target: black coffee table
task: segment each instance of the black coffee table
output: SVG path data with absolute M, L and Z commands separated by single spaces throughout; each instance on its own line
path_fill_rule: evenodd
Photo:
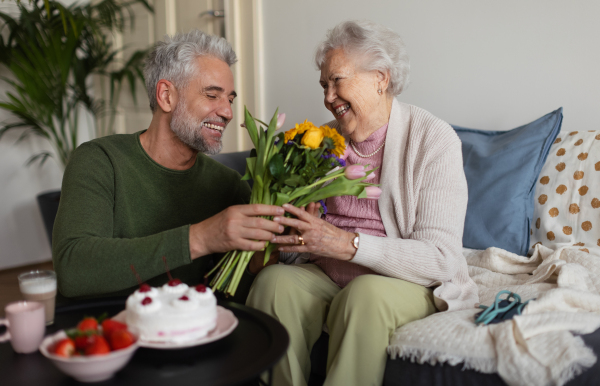
M 261 312 L 239 304 L 219 301 L 220 305 L 232 311 L 240 323 L 231 334 L 220 340 L 200 346 L 175 350 L 161 350 L 145 348 L 139 348 L 130 362 L 113 378 L 97 385 L 142 385 L 146 386 L 161 385 L 183 386 L 188 385 L 256 385 L 260 383 L 259 376 L 264 372 L 269 372 L 268 382 L 271 382 L 271 369 L 281 358 L 287 349 L 289 342 L 289 337 L 284 327 L 273 318 Z M 80 383 L 61 372 L 47 359 L 38 352 L 31 354 L 15 354 L 9 342 L 0 344 L 0 385 L 36 386 L 73 385 Z M 124 299 L 119 299 L 57 308 L 55 323 L 47 328 L 46 333 L 51 334 L 61 329 L 74 327 L 84 316 L 98 316 L 106 311 L 112 317 L 124 309 Z

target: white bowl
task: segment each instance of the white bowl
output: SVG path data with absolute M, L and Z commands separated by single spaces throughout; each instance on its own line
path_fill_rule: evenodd
M 54 334 L 46 337 L 42 342 L 39 349 L 42 354 L 49 359 L 63 372 L 81 382 L 98 382 L 106 380 L 112 377 L 115 373 L 123 368 L 131 358 L 138 347 L 137 340 L 129 347 L 111 352 L 105 355 L 79 356 L 67 358 L 55 355 L 48 350 L 57 342 L 67 337 L 65 332 L 62 330 Z

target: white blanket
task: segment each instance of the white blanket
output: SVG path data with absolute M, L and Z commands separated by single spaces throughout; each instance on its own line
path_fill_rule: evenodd
M 463 367 L 485 373 L 498 373 L 508 385 L 562 385 L 595 363 L 596 357 L 591 349 L 585 346 L 582 338 L 572 333 L 585 334 L 595 331 L 600 325 L 600 258 L 574 248 L 562 248 L 554 251 L 538 244 L 532 257 L 524 257 L 496 248 L 490 248 L 484 251 L 464 250 L 471 276 L 478 285 L 481 304 L 488 306 L 494 303 L 496 294 L 502 290 L 509 290 L 520 295 L 523 301 L 536 298 L 528 303 L 522 314 L 508 321 L 488 326 L 475 326 L 474 315 L 482 309 L 471 309 L 453 312 L 437 313 L 424 319 L 410 323 L 396 330 L 387 351 L 393 359 L 397 357 L 408 358 L 419 363 L 448 363 L 452 365 L 463 363 Z

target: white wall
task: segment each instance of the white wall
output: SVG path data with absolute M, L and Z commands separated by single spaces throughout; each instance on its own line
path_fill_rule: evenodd
M 600 104 L 600 1 L 516 0 L 493 1 L 471 0 L 350 0 L 338 1 L 316 0 L 263 0 L 265 28 L 266 98 L 267 111 L 271 113 L 277 107 L 288 114 L 288 125 L 308 118 L 318 124 L 334 119 L 323 106 L 322 91 L 318 83 L 319 75 L 313 64 L 314 50 L 327 31 L 340 21 L 352 19 L 369 19 L 392 28 L 404 38 L 411 60 L 411 85 L 398 99 L 426 109 L 452 124 L 490 130 L 507 130 L 529 122 L 559 107 L 564 106 L 563 130 L 591 130 L 600 129 L 595 116 Z
M 0 269 L 3 269 L 52 260 L 50 246 L 36 198 L 38 194 L 52 190 L 57 190 L 61 188 L 63 170 L 59 163 L 53 158 L 48 158 L 41 167 L 37 162 L 29 166 L 25 166 L 30 157 L 42 151 L 52 151 L 52 147 L 47 140 L 37 137 L 31 136 L 27 139 L 16 143 L 22 132 L 15 130 L 4 135 L 0 141 Z M 80 143 L 90 139 L 86 117 L 83 112 L 80 116 L 81 124 L 79 130 Z M 0 123 L 10 122 L 10 115 L 4 110 L 0 110 Z M 0 100 L 4 99 L 7 88 L 6 84 L 0 83 Z M 5 75 L 7 70 L 0 66 L 0 75 Z
M 30 156 L 43 148 L 48 147 L 40 139 L 28 140 L 15 145 L 18 136 L 17 132 L 6 134 L 0 142 L 0 269 L 51 260 L 50 247 L 36 200 L 36 194 L 49 190 L 60 188 L 62 173 L 57 163 L 53 160 L 48 160 L 43 167 L 33 166 L 24 166 Z M 0 111 L 0 123 L 8 116 L 4 111 Z
M 48 159 L 41 168 L 36 164 L 29 166 L 25 166 L 28 159 L 33 155 L 43 150 L 52 150 L 48 142 L 40 138 L 31 138 L 15 144 L 21 133 L 16 131 L 7 133 L 0 140 L 0 269 L 8 268 L 51 260 L 51 250 L 36 199 L 37 194 L 50 190 L 60 189 L 62 178 L 62 169 L 54 159 Z M 0 3 L 0 10 L 15 15 L 16 8 L 12 2 Z M 5 94 L 8 90 L 6 82 L 0 80 L 0 100 L 5 100 Z M 84 141 L 89 139 L 88 130 L 83 121 L 79 135 Z M 10 114 L 0 108 L 0 123 L 7 123 L 10 119 Z M 0 76 L 9 76 L 7 69 L 0 66 Z M 74 0 L 64 0 L 63 3 L 68 4 Z M 83 115 L 80 120 L 85 121 Z

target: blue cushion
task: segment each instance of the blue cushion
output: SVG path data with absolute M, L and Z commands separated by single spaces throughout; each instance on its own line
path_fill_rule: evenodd
M 468 184 L 469 198 L 463 240 L 463 245 L 468 248 L 483 249 L 490 247 L 497 247 L 525 256 L 529 248 L 531 226 L 534 208 L 535 185 L 550 148 L 560 131 L 562 120 L 562 107 L 526 125 L 507 131 L 490 131 L 470 129 L 453 126 L 462 142 L 464 169 Z

